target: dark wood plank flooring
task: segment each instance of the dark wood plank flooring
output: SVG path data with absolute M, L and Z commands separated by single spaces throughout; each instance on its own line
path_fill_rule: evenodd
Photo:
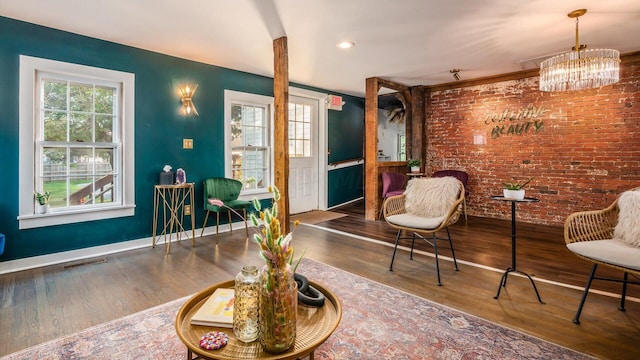
M 577 286 L 584 287 L 592 264 L 575 256 L 566 248 L 564 238 L 564 228 L 560 226 L 550 226 L 516 222 L 517 239 L 516 244 L 516 267 L 536 277 Z M 505 269 L 511 265 L 511 221 L 469 216 L 467 221 L 462 217 L 450 230 L 457 259 L 471 262 L 499 269 Z M 316 224 L 320 226 L 394 244 L 397 232 L 386 224 L 384 220 L 370 221 L 364 220 L 364 203 L 360 201 L 332 210 L 350 215 L 350 216 Z M 620 293 L 620 285 L 614 282 L 594 281 L 592 288 L 615 293 Z M 622 279 L 622 273 L 602 266 L 598 269 L 597 275 Z M 433 248 L 421 240 L 415 243 L 417 249 L 433 253 Z M 447 242 L 439 242 L 440 249 L 442 255 L 451 256 Z M 629 287 L 629 296 L 640 297 L 640 287 Z M 401 241 L 401 245 L 410 246 L 410 241 Z M 510 207 L 505 205 L 505 212 L 510 214 Z M 437 235 L 442 238 L 446 233 Z
M 581 291 L 544 282 L 536 281 L 545 305 L 539 304 L 527 279 L 511 276 L 498 301 L 493 299 L 502 273 L 462 263 L 458 272 L 453 271 L 451 262 L 443 260 L 441 266 L 443 286 L 436 286 L 434 258 L 418 253 L 412 262 L 405 251 L 399 251 L 392 273 L 388 269 L 395 233 L 382 221 L 364 221 L 362 203 L 355 203 L 333 211 L 344 212 L 350 216 L 317 224 L 338 231 L 363 236 L 381 241 L 377 243 L 303 225 L 294 231 L 294 244 L 299 252 L 306 248 L 305 256 L 417 295 L 562 345 L 605 359 L 634 359 L 640 357 L 640 303 L 628 301 L 626 312 L 617 311 L 618 299 L 591 293 L 578 326 L 571 322 L 580 298 Z M 260 263 L 256 245 L 244 238 L 244 230 L 221 234 L 218 247 L 213 236 L 199 237 L 195 248 L 187 240 L 173 245 L 171 254 L 165 255 L 163 246 L 142 249 L 101 257 L 87 262 L 57 265 L 0 276 L 0 356 L 194 293 L 207 286 L 233 277 L 243 265 Z M 545 279 L 583 286 L 590 268 L 589 264 L 565 250 L 561 228 L 518 223 L 518 268 Z M 502 270 L 511 264 L 510 221 L 470 217 L 466 224 L 463 219 L 451 229 L 457 258 Z M 602 290 L 618 292 L 619 286 L 601 282 L 593 283 Z M 441 254 L 447 256 L 451 253 L 443 247 Z M 632 295 L 636 296 L 638 289 L 632 288 Z M 420 249 L 432 250 L 420 244 Z M 618 277 L 622 274 L 611 272 Z

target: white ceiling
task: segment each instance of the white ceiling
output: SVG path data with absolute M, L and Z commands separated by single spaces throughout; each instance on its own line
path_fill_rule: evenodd
M 0 15 L 127 45 L 228 68 L 273 77 L 273 57 L 272 40 L 285 35 L 288 39 L 289 81 L 359 96 L 364 96 L 366 77 L 381 77 L 407 85 L 431 85 L 454 81 L 450 69 L 459 68 L 463 80 L 534 68 L 547 56 L 568 51 L 575 42 L 575 21 L 565 15 L 573 9 L 588 8 L 587 14 L 580 18 L 580 40 L 591 48 L 614 48 L 626 53 L 640 50 L 640 0 L 472 0 L 147 0 L 0 0 Z M 343 40 L 353 41 L 356 46 L 349 50 L 337 49 L 336 44 Z

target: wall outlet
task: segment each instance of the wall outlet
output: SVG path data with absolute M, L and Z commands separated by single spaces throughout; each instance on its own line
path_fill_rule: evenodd
M 184 205 L 184 215 L 191 215 L 191 205 Z
M 193 139 L 183 139 L 183 149 L 193 149 Z

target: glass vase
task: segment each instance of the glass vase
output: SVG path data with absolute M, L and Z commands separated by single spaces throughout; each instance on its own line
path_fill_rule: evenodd
M 244 266 L 241 271 L 235 278 L 234 295 L 233 332 L 240 341 L 245 342 L 251 342 L 257 339 L 259 334 L 258 325 L 258 314 L 259 298 L 260 278 L 256 266 Z
M 259 326 L 260 332 L 259 337 L 261 345 L 266 352 L 273 353 L 280 353 L 289 349 L 294 345 L 296 334 L 297 300 L 297 284 L 294 279 L 293 272 L 291 266 L 287 263 L 279 267 L 274 266 L 271 262 L 262 269 L 260 276 L 260 287 Z

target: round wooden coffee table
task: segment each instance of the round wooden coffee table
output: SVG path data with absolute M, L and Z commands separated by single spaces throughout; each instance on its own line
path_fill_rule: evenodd
M 273 354 L 264 352 L 258 340 L 247 344 L 237 339 L 230 328 L 221 328 L 206 326 L 191 325 L 190 320 L 195 313 L 217 288 L 234 288 L 234 280 L 224 282 L 214 285 L 192 296 L 181 308 L 176 317 L 175 329 L 180 339 L 187 347 L 187 358 L 192 359 L 194 354 L 204 359 L 228 360 L 247 359 L 296 359 L 307 355 L 313 360 L 314 350 L 328 338 L 339 324 L 342 314 L 342 308 L 338 299 L 332 292 L 321 285 L 310 280 L 310 284 L 324 294 L 326 299 L 323 307 L 319 308 L 298 304 L 295 345 L 290 350 L 279 354 Z M 223 331 L 229 335 L 229 343 L 220 350 L 207 350 L 200 348 L 199 342 L 202 335 L 211 331 Z

